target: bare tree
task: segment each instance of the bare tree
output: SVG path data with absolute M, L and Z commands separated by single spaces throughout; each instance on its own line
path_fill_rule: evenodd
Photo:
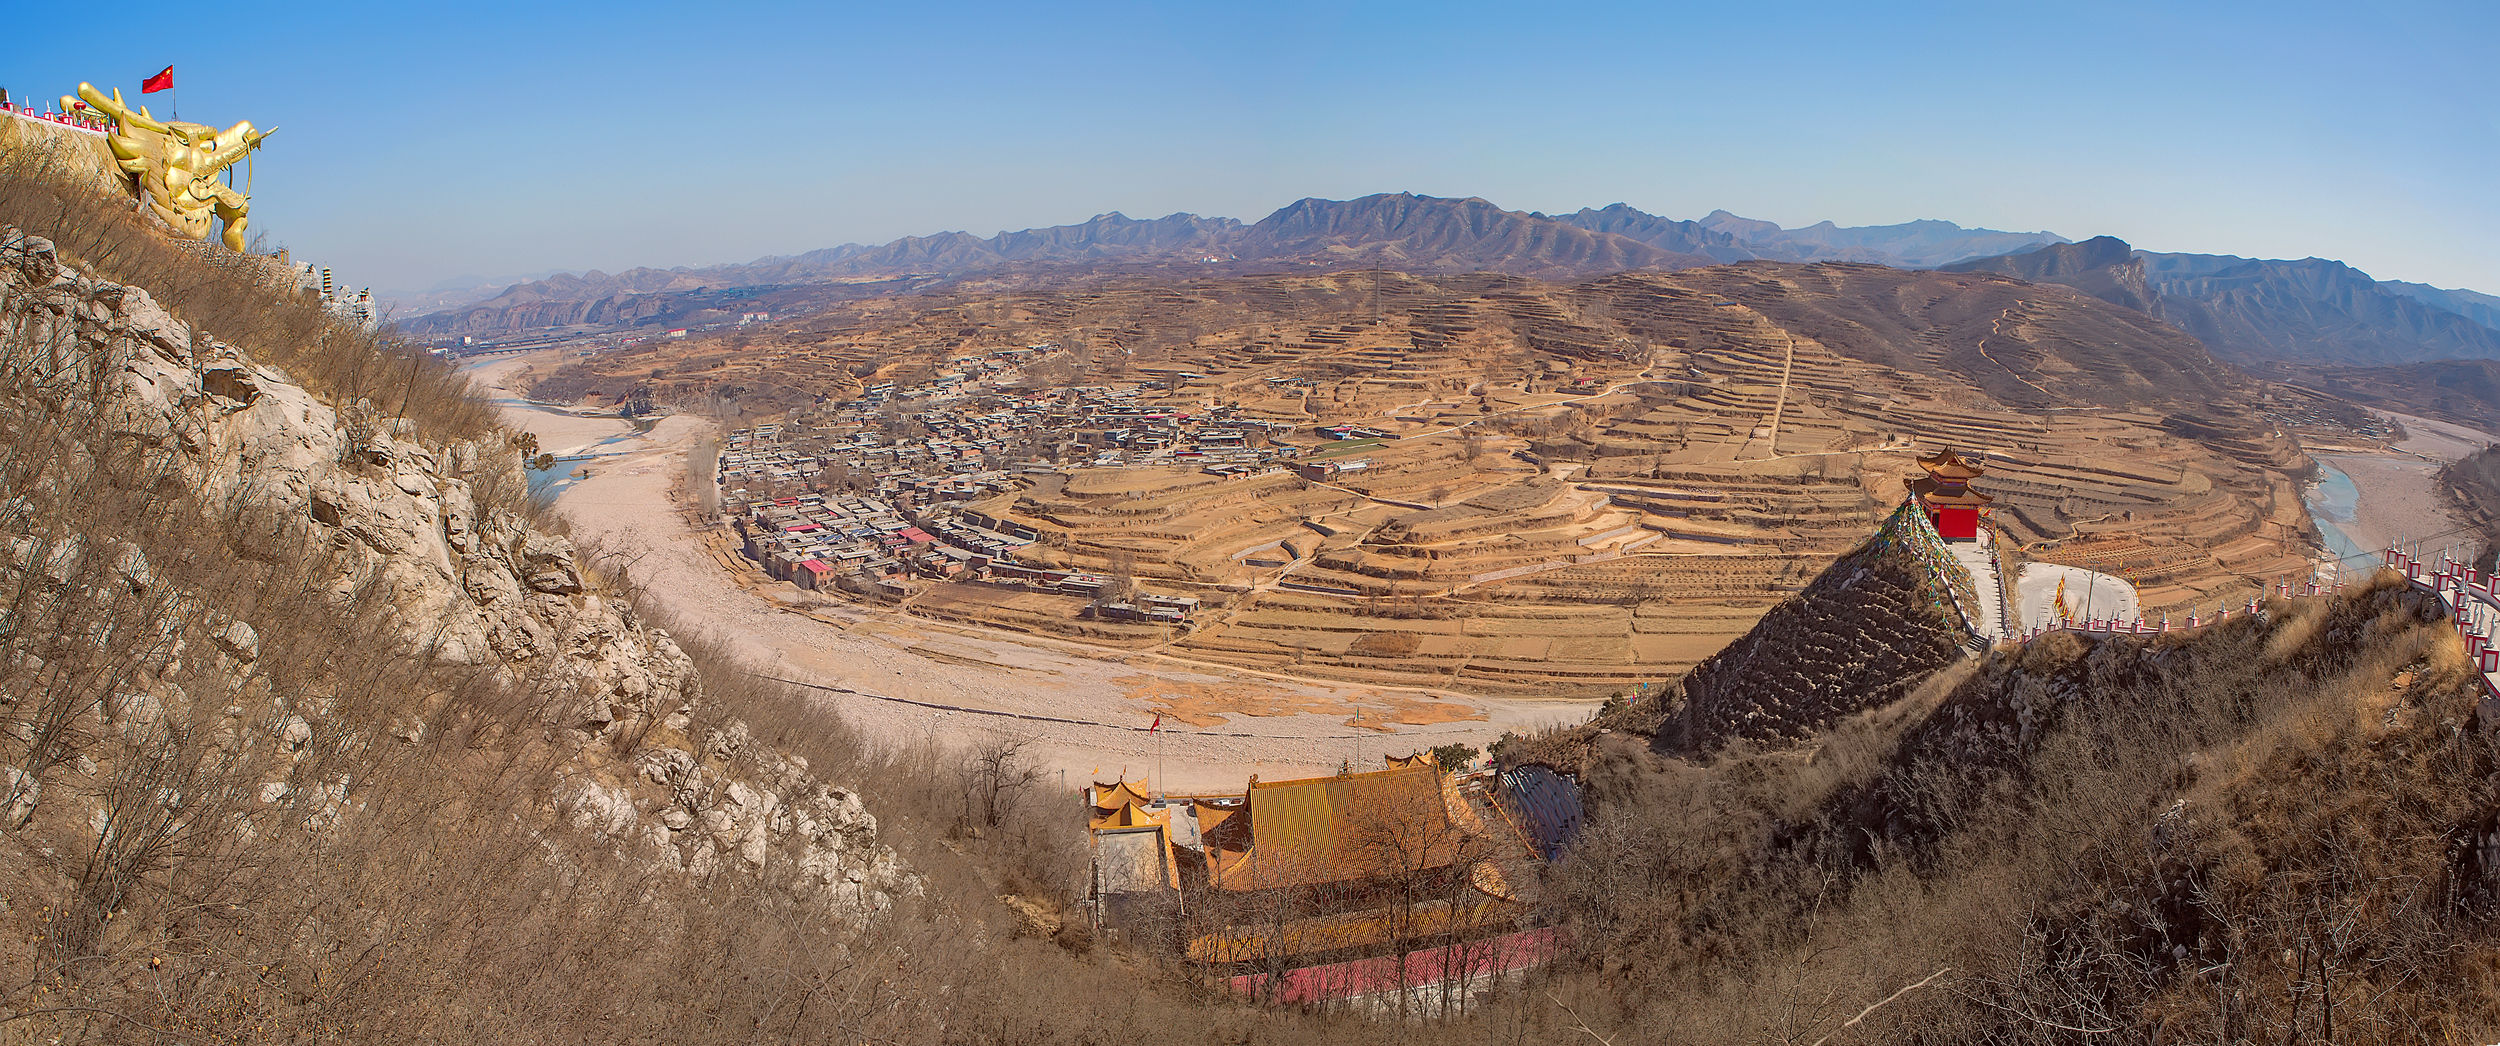
M 966 822 L 983 828 L 998 828 L 1012 816 L 1030 788 L 1042 779 L 1043 771 L 1030 754 L 1033 738 L 1020 736 L 996 739 L 977 748 L 965 758 L 962 769 Z
M 1434 792 L 1418 802 L 1383 804 L 1347 820 L 1342 834 L 1347 856 L 1369 870 L 1383 906 L 1389 956 L 1395 968 L 1396 1012 L 1401 1017 L 1416 1016 L 1429 995 L 1435 1015 L 1450 1016 L 1464 1008 L 1467 972 L 1488 946 L 1477 940 L 1491 913 L 1486 908 L 1491 899 L 1475 885 L 1492 853 L 1487 841 L 1451 817 L 1436 775 Z M 1439 961 L 1428 971 L 1413 970 L 1409 955 L 1439 947 Z M 1434 991 L 1420 993 L 1408 979 L 1416 972 L 1428 972 Z

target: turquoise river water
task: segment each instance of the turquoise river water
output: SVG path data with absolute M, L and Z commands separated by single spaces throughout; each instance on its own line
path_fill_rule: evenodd
M 2354 522 L 2359 500 L 2359 489 L 2346 473 L 2320 462 L 2321 478 L 2307 490 L 2305 502 L 2329 555 L 2346 564 L 2357 564 L 2369 554 L 2350 539 L 2343 528 Z

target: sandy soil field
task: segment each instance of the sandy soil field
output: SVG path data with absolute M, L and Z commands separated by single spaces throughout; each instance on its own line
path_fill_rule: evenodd
M 2349 476 L 2359 494 L 2352 522 L 2337 524 L 2354 544 L 2362 550 L 2378 550 L 2392 541 L 2424 538 L 2460 528 L 2437 481 L 2442 461 L 2403 456 L 2335 454 L 2315 457 Z
M 2397 444 L 2397 449 L 2441 462 L 2452 461 L 2499 441 L 2500 437 L 2462 425 L 2404 414 L 2384 412 L 2404 425 L 2408 437 Z
M 2434 550 L 2452 542 L 2463 545 L 2462 524 L 2455 516 L 2437 478 L 2443 465 L 2496 442 L 2492 435 L 2462 425 L 2403 414 L 2387 414 L 2404 425 L 2407 436 L 2388 453 L 2320 453 L 2313 455 L 2319 462 L 2346 474 L 2357 492 L 2350 520 L 2332 520 L 2353 546 L 2365 551 L 2380 549 L 2395 541 L 2423 541 Z
M 590 476 L 563 489 L 555 506 L 607 569 L 623 569 L 680 621 L 724 639 L 766 673 L 818 687 L 871 742 L 899 745 L 929 739 L 961 746 L 1003 735 L 1037 739 L 1046 765 L 1074 786 L 1087 776 L 1152 775 L 1158 788 L 1189 790 L 1239 789 L 1251 773 L 1274 779 L 1377 766 L 1381 757 L 1451 742 L 1482 744 L 1504 732 L 1583 720 L 1594 702 L 1494 699 L 1451 692 L 1319 682 L 1202 664 L 1162 655 L 1117 653 L 1000 632 L 955 627 L 821 598 L 782 584 L 743 585 L 670 497 L 685 476 L 688 448 L 714 434 L 709 423 L 683 416 L 668 418 L 642 437 L 606 445 Z M 523 360 L 482 365 L 470 372 L 502 404 L 508 425 L 537 433 L 546 447 L 572 450 L 631 430 L 622 420 L 557 416 L 529 406 L 503 386 Z

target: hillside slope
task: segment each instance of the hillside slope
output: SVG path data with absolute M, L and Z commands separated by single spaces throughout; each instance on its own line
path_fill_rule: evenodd
M 1684 679 L 1682 719 L 1658 736 L 1662 750 L 1703 753 L 1738 739 L 1756 743 L 1796 743 L 1811 738 L 1844 717 L 1899 700 L 1928 675 L 1961 656 L 1965 635 L 1952 604 L 1953 595 L 1921 560 L 1921 527 L 1906 504 L 1866 544 L 1837 560 L 1803 590 L 1777 606 L 1743 636 L 1692 669 Z
M 92 1013 L 121 1014 L 180 1039 L 252 1020 L 311 1023 L 347 1037 L 435 1037 L 450 1028 L 561 1027 L 588 1015 L 529 989 L 525 966 L 551 974 L 583 961 L 556 957 L 596 921 L 632 935 L 616 906 L 638 893 L 686 914 L 752 927 L 772 907 L 788 941 L 829 948 L 918 888 L 852 790 L 817 778 L 771 725 L 748 725 L 739 713 L 779 708 L 724 670 L 707 674 L 562 537 L 532 522 L 511 436 L 475 426 L 482 412 L 450 375 L 395 356 L 269 289 L 247 260 L 193 275 L 181 290 L 222 302 L 222 327 L 240 338 L 276 336 L 298 320 L 327 344 L 279 352 L 326 393 L 171 314 L 144 290 L 66 268 L 52 242 L 5 229 L 0 237 L 0 650 L 0 842 L 8 963 L 18 970 L 78 971 L 0 990 L 11 1013 L 52 1013 L 16 1029 L 117 1038 Z M 202 264 L 128 229 L 117 262 L 177 270 Z M 505 923 L 500 957 L 474 956 L 478 923 Z M 357 380 L 389 383 L 397 417 L 357 392 Z M 607 979 L 647 983 L 631 961 L 605 961 Z M 90 1010 L 37 1008 L 43 994 Z M 771 898 L 728 899 L 770 882 Z
M 2459 359 L 2427 361 L 2367 367 L 2317 367 L 2307 371 L 2308 384 L 2357 404 L 2452 421 L 2488 431 L 2500 431 L 2500 359 Z
M 2161 298 L 2161 316 L 2226 355 L 2240 360 L 2341 364 L 2388 364 L 2440 359 L 2500 357 L 2500 332 L 2463 316 L 2385 289 L 2365 273 L 2343 263 L 2317 258 L 2283 261 L 2190 255 L 2145 254 L 2147 282 Z
M 2459 518 L 2469 522 L 2475 530 L 2470 539 L 2480 546 L 2472 554 L 2476 568 L 2488 573 L 2500 556 L 2500 449 L 2486 448 L 2449 463 L 2442 468 L 2440 479 Z
M 2276 602 L 2267 613 L 2189 635 L 2095 640 L 2057 633 L 1820 733 L 1809 753 L 1723 754 L 1705 762 L 1652 755 L 1649 734 L 1676 721 L 1671 710 L 1624 707 L 1571 734 L 1508 746 L 1505 758 L 1557 761 L 1582 773 L 1595 799 L 1590 829 L 1547 893 L 1574 930 L 1581 968 L 1603 973 L 1559 996 L 1594 1025 L 1673 1026 L 1692 1041 L 1996 1042 L 2134 1041 L 2484 1043 L 2500 1030 L 2500 746 L 2454 632 L 2428 596 L 2387 575 L 2335 598 Z
M 2500 332 L 2477 320 L 2488 304 L 2472 293 L 2380 282 L 2343 263 L 2314 258 L 2297 261 L 2260 260 L 2228 256 L 2140 252 L 2106 235 L 2078 244 L 2062 244 L 1939 266 L 1943 271 L 2000 273 L 2033 282 L 2067 286 L 2099 298 L 2156 315 L 2231 360 L 2246 366 L 2391 365 L 2431 360 L 2500 357 Z
M 2054 244 L 2027 252 L 1962 261 L 1937 267 L 1944 272 L 1993 272 L 2035 283 L 2052 283 L 2067 286 L 2105 301 L 2146 312 L 2154 312 L 2156 296 L 2147 283 L 2145 264 L 2125 242 L 2114 237 L 2102 236 L 2076 243 Z
M 2066 287 L 2036 285 L 1986 273 L 1943 273 L 1850 263 L 1787 264 L 1750 262 L 1677 273 L 1670 277 L 1631 276 L 1594 282 L 1587 286 L 1618 301 L 1618 312 L 1634 314 L 1630 295 L 1663 285 L 1693 288 L 1756 312 L 1786 331 L 1809 338 L 1843 355 L 1914 374 L 1939 367 L 1968 379 L 2004 405 L 2038 407 L 2077 403 L 2190 405 L 2226 402 L 2247 379 L 2235 368 L 2216 360 L 2196 341 L 2140 312 L 2112 306 Z

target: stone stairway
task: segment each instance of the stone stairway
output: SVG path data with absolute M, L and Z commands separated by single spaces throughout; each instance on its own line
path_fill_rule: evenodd
M 2005 602 L 2005 590 L 1993 546 L 1994 536 L 1991 529 L 1980 528 L 1976 542 L 1951 542 L 1947 546 L 1955 562 L 1970 573 L 1977 596 L 1977 607 L 1970 608 L 1975 641 L 1981 650 L 2008 638 L 2011 616 Z

